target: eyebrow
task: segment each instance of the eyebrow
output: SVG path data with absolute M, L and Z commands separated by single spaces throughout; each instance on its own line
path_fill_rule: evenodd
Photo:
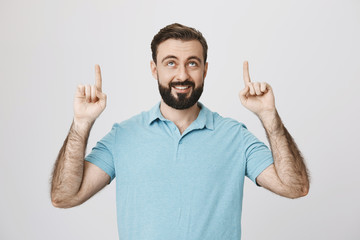
M 161 62 L 163 63 L 165 60 L 170 59 L 179 59 L 175 56 L 173 55 L 169 55 L 165 57 L 164 57 Z M 194 59 L 200 62 L 201 63 L 202 63 L 201 59 L 199 57 L 195 56 L 191 56 L 186 59 L 188 60 Z

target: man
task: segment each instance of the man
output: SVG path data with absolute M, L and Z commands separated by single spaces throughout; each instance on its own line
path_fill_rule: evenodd
M 240 226 L 244 177 L 247 176 L 258 185 L 284 197 L 297 198 L 308 194 L 309 182 L 305 165 L 298 149 L 292 138 L 282 123 L 276 109 L 272 88 L 266 83 L 251 82 L 246 61 L 243 66 L 245 87 L 239 95 L 242 104 L 258 116 L 264 127 L 271 147 L 271 151 L 251 134 L 243 124 L 212 112 L 199 102 L 208 68 L 207 57 L 207 44 L 201 33 L 194 29 L 178 24 L 172 24 L 162 29 L 155 35 L 151 45 L 152 51 L 151 71 L 158 84 L 162 100 L 149 111 L 137 115 L 119 124 L 114 124 L 112 130 L 95 146 L 90 154 L 85 158 L 85 150 L 91 127 L 106 106 L 106 96 L 102 91 L 102 80 L 99 66 L 95 65 L 96 85 L 78 86 L 74 101 L 74 120 L 54 167 L 51 194 L 52 202 L 55 207 L 67 208 L 79 205 L 88 199 L 112 181 L 116 176 L 118 228 L 120 239 L 148 239 L 240 239 L 241 233 Z

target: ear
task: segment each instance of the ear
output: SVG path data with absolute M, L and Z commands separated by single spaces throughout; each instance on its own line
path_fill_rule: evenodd
M 151 71 L 153 76 L 157 81 L 157 74 L 158 76 L 157 72 L 157 68 L 156 64 L 152 59 L 150 62 Z
M 207 74 L 208 66 L 208 61 L 207 63 L 206 61 L 204 70 L 204 74 L 203 78 L 205 79 L 205 78 Z

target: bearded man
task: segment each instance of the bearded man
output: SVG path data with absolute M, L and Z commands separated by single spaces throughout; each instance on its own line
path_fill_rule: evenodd
M 123 122 L 114 124 L 110 132 L 96 144 L 89 155 L 85 156 L 85 151 L 90 130 L 95 121 L 106 107 L 106 96 L 102 91 L 102 81 L 99 65 L 95 66 L 96 85 L 79 85 L 74 100 L 74 116 L 73 123 L 55 164 L 52 181 L 51 196 L 53 206 L 61 208 L 69 208 L 82 204 L 116 178 L 116 197 L 119 239 L 125 240 L 196 239 L 237 240 L 241 238 L 241 218 L 244 178 L 248 177 L 256 184 L 284 197 L 295 198 L 307 195 L 309 188 L 308 174 L 301 154 L 292 138 L 284 126 L 276 109 L 273 91 L 270 84 L 250 81 L 247 61 L 243 66 L 245 87 L 239 93 L 240 101 L 245 107 L 258 116 L 266 132 L 270 144 L 271 150 L 248 131 L 244 124 L 211 111 L 199 102 L 208 68 L 207 57 L 208 46 L 204 37 L 200 32 L 192 28 L 178 24 L 171 24 L 162 29 L 155 35 L 151 44 L 152 54 L 151 71 L 158 84 L 161 101 L 150 110 L 139 114 Z

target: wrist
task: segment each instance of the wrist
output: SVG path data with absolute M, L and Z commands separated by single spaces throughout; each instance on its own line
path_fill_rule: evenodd
M 262 123 L 269 123 L 274 121 L 278 116 L 277 110 L 275 109 L 271 109 L 273 110 L 268 110 L 262 111 L 262 112 L 257 114 L 257 115 Z
M 282 122 L 278 113 L 276 109 L 273 109 L 275 110 L 265 111 L 258 115 L 259 118 L 263 126 L 268 134 L 279 133 L 281 132 L 282 128 Z
M 90 121 L 78 119 L 74 117 L 72 127 L 74 131 L 83 136 L 88 134 L 94 123 L 94 121 Z

